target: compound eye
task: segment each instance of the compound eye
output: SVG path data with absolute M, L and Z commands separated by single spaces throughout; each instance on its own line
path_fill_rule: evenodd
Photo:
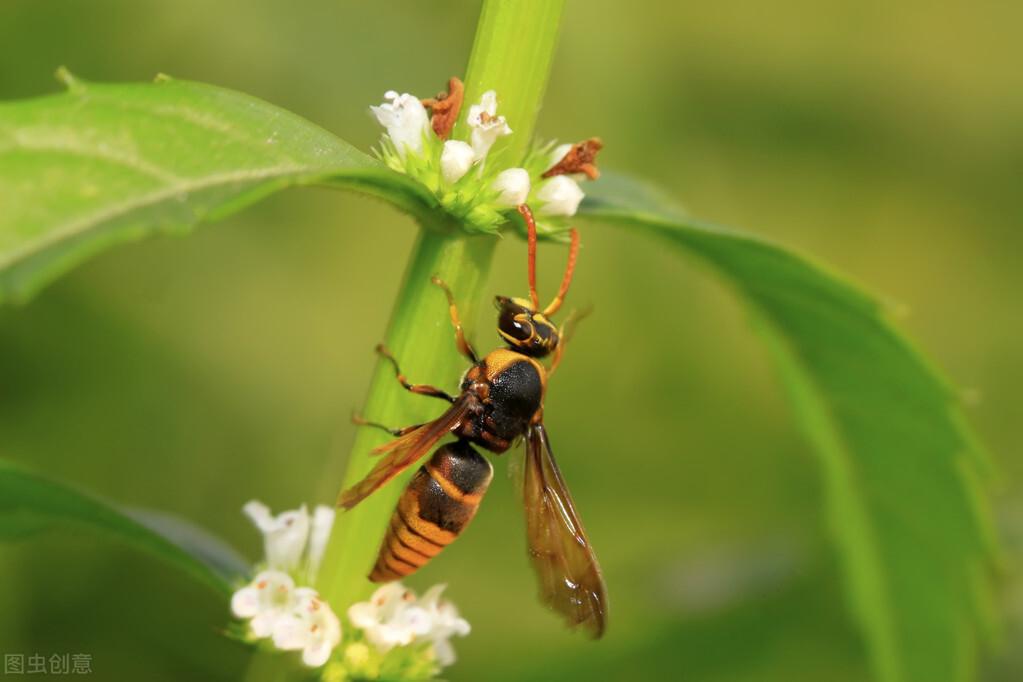
M 535 325 L 535 334 L 534 343 L 538 348 L 548 352 L 552 351 L 557 347 L 559 340 L 557 328 L 545 319 L 543 320 L 536 320 Z
M 527 317 L 518 311 L 505 308 L 501 313 L 499 321 L 499 326 L 502 331 L 509 336 L 519 341 L 525 341 L 532 337 L 533 333 L 533 328 Z
M 557 337 L 556 329 L 550 324 L 540 320 L 536 325 L 536 334 L 539 341 L 546 345 L 551 343 L 552 339 L 556 339 Z

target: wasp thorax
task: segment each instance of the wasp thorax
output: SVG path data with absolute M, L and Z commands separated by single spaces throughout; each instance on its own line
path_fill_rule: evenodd
M 541 357 L 550 353 L 558 346 L 559 338 L 557 327 L 541 313 L 533 309 L 529 302 L 523 299 L 498 296 L 494 301 L 500 312 L 498 322 L 499 332 L 502 337 L 512 348 L 530 356 Z

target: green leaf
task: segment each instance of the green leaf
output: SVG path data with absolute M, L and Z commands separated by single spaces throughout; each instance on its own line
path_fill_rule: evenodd
M 878 679 L 888 682 L 935 682 L 973 679 L 977 646 L 988 628 L 989 575 L 996 550 L 980 481 L 987 473 L 987 460 L 964 421 L 954 392 L 887 321 L 878 303 L 851 283 L 796 253 L 751 236 L 686 219 L 636 184 L 609 177 L 594 184 L 580 214 L 651 235 L 696 258 L 726 281 L 751 310 L 754 322 L 779 369 L 799 419 L 822 464 L 830 522 L 845 567 L 850 605 L 867 643 Z
M 218 540 L 182 521 L 148 512 L 125 512 L 106 502 L 4 460 L 0 460 L 0 541 L 18 539 L 54 527 L 93 529 L 107 534 L 151 555 L 227 597 L 232 593 L 232 582 L 242 575 L 247 567 L 237 555 Z
M 132 507 L 121 507 L 121 511 L 127 516 L 172 543 L 228 581 L 247 575 L 251 570 L 251 563 L 223 540 L 213 535 L 204 529 L 180 517 L 151 509 Z
M 156 233 L 185 231 L 200 222 L 221 218 L 283 187 L 322 181 L 379 195 L 414 213 L 433 201 L 424 189 L 324 130 L 288 112 L 240 93 L 205 85 L 162 78 L 150 84 L 87 84 L 64 75 L 69 90 L 58 95 L 0 104 L 0 302 L 22 300 L 75 265 L 109 247 Z

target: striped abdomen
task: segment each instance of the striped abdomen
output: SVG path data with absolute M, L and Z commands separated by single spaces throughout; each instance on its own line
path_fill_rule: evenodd
M 467 441 L 460 440 L 439 448 L 427 463 L 418 470 L 402 494 L 380 549 L 376 563 L 368 578 L 374 582 L 387 582 L 399 579 L 416 571 L 455 539 L 474 517 L 483 495 L 489 486 L 493 473 L 492 465 L 473 449 Z

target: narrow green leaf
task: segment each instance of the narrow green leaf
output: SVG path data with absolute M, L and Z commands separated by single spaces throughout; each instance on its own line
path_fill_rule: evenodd
M 414 212 L 432 201 L 422 188 L 324 130 L 288 112 L 240 93 L 205 85 L 162 78 L 150 84 L 87 84 L 65 76 L 69 89 L 60 95 L 0 104 L 0 301 L 21 300 L 75 265 L 110 246 L 161 232 L 182 232 L 203 221 L 218 219 L 286 186 L 326 181 L 378 195 Z
M 149 554 L 227 597 L 231 594 L 233 581 L 247 568 L 235 553 L 218 540 L 180 520 L 144 512 L 125 512 L 106 502 L 6 461 L 0 459 L 0 541 L 16 539 L 54 527 L 93 529 L 107 534 Z
M 132 507 L 121 507 L 121 511 L 128 517 L 156 533 L 172 543 L 228 581 L 247 575 L 251 569 L 251 563 L 222 539 L 180 517 L 151 509 Z
M 748 235 L 688 220 L 634 183 L 609 177 L 594 184 L 581 215 L 652 235 L 701 260 L 730 285 L 751 309 L 755 323 L 780 371 L 798 417 L 822 464 L 831 528 L 843 559 L 851 608 L 866 639 L 878 678 L 887 682 L 935 682 L 973 679 L 977 645 L 988 625 L 989 574 L 996 549 L 979 480 L 987 473 L 986 459 L 962 418 L 955 393 L 890 324 L 875 300 L 845 280 L 793 252 Z

